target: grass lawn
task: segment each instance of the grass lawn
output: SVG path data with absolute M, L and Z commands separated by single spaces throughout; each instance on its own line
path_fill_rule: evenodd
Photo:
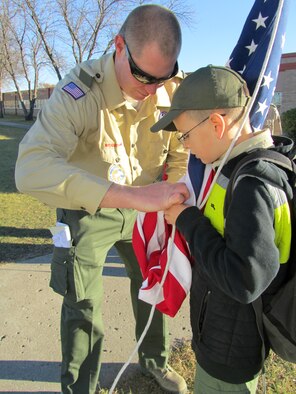
M 25 134 L 27 130 L 23 129 L 0 126 L 0 166 L 1 170 L 0 185 L 0 204 L 2 208 L 0 212 L 0 263 L 3 263 L 46 254 L 51 253 L 52 249 L 51 235 L 48 229 L 49 226 L 55 223 L 55 211 L 29 196 L 19 193 L 16 189 L 14 179 L 14 172 L 15 162 L 17 155 L 18 144 Z M 22 119 L 4 118 L 3 121 L 10 121 L 22 123 Z M 26 125 L 30 122 L 23 121 Z
M 0 185 L 0 204 L 2 208 L 0 212 L 0 263 L 8 263 L 22 259 L 51 253 L 52 249 L 51 235 L 47 227 L 55 223 L 55 211 L 29 196 L 18 193 L 15 186 L 14 177 L 14 168 L 17 155 L 18 144 L 26 132 L 25 130 L 2 126 L 0 118 L 0 166 L 1 170 Z M 266 374 L 267 394 L 296 394 L 296 365 L 284 362 L 272 353 L 266 364 Z M 189 341 L 181 341 L 173 345 L 170 359 L 170 363 L 187 381 L 189 393 L 193 393 L 193 383 L 195 367 L 195 360 Z M 119 388 L 116 393 L 125 394 L 129 393 L 138 394 L 159 394 L 160 390 L 153 381 L 138 375 L 131 380 L 121 379 L 119 383 Z M 6 117 L 2 120 L 29 124 L 21 118 Z M 262 384 L 262 379 L 260 378 L 258 393 L 263 393 Z M 107 390 L 101 390 L 101 394 L 107 394 Z

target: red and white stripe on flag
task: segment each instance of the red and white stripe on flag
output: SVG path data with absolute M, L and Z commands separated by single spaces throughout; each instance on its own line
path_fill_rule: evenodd
M 167 223 L 164 218 L 163 211 L 148 213 L 139 212 L 138 214 L 133 233 L 133 243 L 134 249 L 144 279 L 138 298 L 152 305 L 156 302 L 156 309 L 172 317 L 177 313 L 190 290 L 192 275 L 191 267 L 192 263 L 191 255 L 187 244 L 184 238 L 176 229 L 174 238 L 171 243 L 171 249 L 168 250 L 168 241 L 172 233 L 172 226 Z M 211 165 L 205 167 L 203 183 L 199 195 L 204 196 L 210 184 L 209 179 L 212 179 Z M 188 173 L 179 182 L 185 182 L 190 192 L 190 198 L 185 202 L 191 205 L 195 205 L 197 200 L 194 194 Z M 159 288 L 167 263 L 169 263 L 169 269 L 163 287 L 159 293 Z M 170 261 L 168 261 L 168 251 L 170 256 Z M 155 298 L 159 294 L 158 299 Z
M 139 292 L 139 299 L 151 304 L 155 303 L 161 280 L 167 263 L 168 241 L 172 230 L 172 226 L 167 224 L 164 219 L 162 210 L 161 212 L 146 213 L 139 213 L 137 219 L 133 235 L 133 242 L 135 251 L 141 270 L 144 280 L 141 288 Z M 189 291 L 191 283 L 191 271 L 190 254 L 186 242 L 179 232 L 176 231 L 173 246 L 171 250 L 170 263 L 169 269 L 162 289 L 157 300 L 157 309 L 162 312 L 174 317 L 181 306 Z

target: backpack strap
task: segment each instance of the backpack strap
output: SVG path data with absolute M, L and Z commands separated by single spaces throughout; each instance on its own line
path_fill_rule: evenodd
M 241 171 L 250 163 L 255 162 L 259 160 L 263 160 L 274 164 L 280 167 L 284 170 L 289 172 L 290 176 L 293 176 L 293 184 L 296 185 L 296 166 L 294 162 L 289 158 L 283 154 L 271 149 L 257 149 L 249 153 L 238 162 L 233 171 L 230 177 L 226 193 L 224 205 L 224 217 L 226 217 L 229 205 L 231 201 L 232 195 L 237 179 L 239 176 Z

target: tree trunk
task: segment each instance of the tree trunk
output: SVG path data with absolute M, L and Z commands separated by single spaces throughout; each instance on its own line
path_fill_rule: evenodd
M 28 111 L 23 100 L 24 99 L 20 99 L 20 103 L 24 114 L 26 120 L 27 114 L 28 116 Z
M 25 119 L 25 120 L 29 121 L 33 120 L 34 116 L 34 110 L 36 98 L 34 98 L 30 100 L 30 106 L 29 111 L 26 116 Z
M 0 100 L 0 118 L 4 118 L 3 104 L 3 100 Z

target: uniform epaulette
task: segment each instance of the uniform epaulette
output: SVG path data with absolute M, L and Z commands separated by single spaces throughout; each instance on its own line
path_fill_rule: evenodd
M 87 73 L 85 70 L 81 68 L 79 74 L 79 78 L 81 82 L 89 88 L 91 88 L 91 87 L 93 80 L 94 77 Z

